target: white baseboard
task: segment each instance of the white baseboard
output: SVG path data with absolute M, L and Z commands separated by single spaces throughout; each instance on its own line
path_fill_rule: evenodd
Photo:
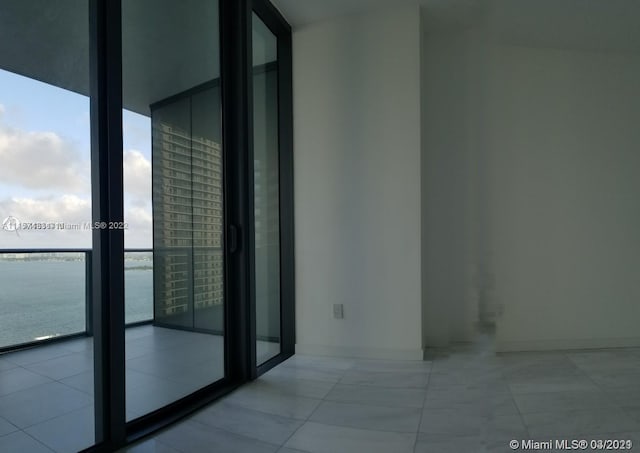
M 351 358 L 374 359 L 399 360 L 410 360 L 421 361 L 425 358 L 423 349 L 416 349 L 410 350 L 396 349 L 367 348 L 334 346 L 322 345 L 296 344 L 295 350 L 297 354 L 304 354 L 326 356 Z
M 626 338 L 611 338 L 589 339 L 564 339 L 542 340 L 514 341 L 496 341 L 496 352 L 540 351 L 563 350 L 598 349 L 636 347 L 640 347 L 640 337 L 630 337 Z

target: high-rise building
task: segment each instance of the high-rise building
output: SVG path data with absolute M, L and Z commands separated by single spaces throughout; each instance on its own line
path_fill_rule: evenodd
M 152 122 L 153 133 L 154 247 L 156 251 L 154 279 L 156 320 L 164 324 L 175 324 L 184 327 L 212 328 L 196 320 L 195 312 L 223 305 L 224 298 L 222 242 L 223 220 L 222 181 L 222 151 L 220 143 L 212 139 L 195 135 L 190 122 L 190 112 L 181 111 L 171 122 L 170 116 L 175 115 L 176 105 L 169 104 L 153 109 Z M 183 104 L 190 110 L 190 101 Z

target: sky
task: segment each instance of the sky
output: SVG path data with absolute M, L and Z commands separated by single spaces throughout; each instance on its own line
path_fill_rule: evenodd
M 90 138 L 90 109 L 88 97 L 5 71 L 0 69 L 0 249 L 47 248 L 91 248 L 91 230 L 70 231 L 56 228 L 37 231 L 21 228 L 16 231 L 2 229 L 2 223 L 10 216 L 23 223 L 54 223 L 83 224 L 91 221 Z M 123 115 L 125 218 L 125 248 L 152 248 L 151 169 L 151 125 L 150 118 L 124 110 Z

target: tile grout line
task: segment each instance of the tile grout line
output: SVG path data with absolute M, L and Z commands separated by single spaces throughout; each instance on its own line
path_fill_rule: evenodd
M 415 453 L 416 451 L 418 440 L 419 435 L 426 404 L 426 402 L 429 390 L 429 386 L 432 381 L 432 372 L 435 359 L 431 361 L 431 365 L 429 369 L 429 376 L 427 381 L 427 385 L 425 387 L 425 394 L 423 398 L 423 402 L 420 414 L 416 431 L 414 443 L 413 448 L 413 452 Z
M 19 433 L 20 432 L 27 436 L 39 444 L 43 446 L 48 450 L 55 453 L 56 451 L 54 448 L 48 445 L 31 435 L 23 429 L 20 429 Z
M 35 426 L 60 418 L 69 414 L 72 412 L 79 410 L 84 409 L 92 405 L 94 403 L 91 403 L 72 410 L 40 422 L 28 426 L 24 428 L 19 428 L 24 434 L 32 438 L 43 445 L 55 452 L 56 450 L 51 446 L 40 440 L 36 437 L 27 432 L 26 430 Z M 84 448 L 89 448 L 92 444 L 91 444 Z M 93 443 L 95 443 L 95 439 L 93 439 Z M 92 437 L 94 434 L 92 430 Z
M 307 417 L 291 434 L 282 444 L 279 449 L 285 448 L 286 443 L 307 423 L 308 423 L 310 419 L 322 404 L 322 403 L 326 401 L 330 401 L 331 400 L 326 400 L 326 396 L 330 394 L 331 392 L 339 383 L 344 377 L 344 376 L 349 369 L 353 368 L 353 365 L 346 370 L 342 370 L 342 375 L 331 387 L 324 397 L 320 398 L 319 401 L 320 401 L 314 409 L 310 413 Z
M 617 409 L 629 419 L 640 426 L 640 421 L 631 416 L 628 408 L 626 408 L 621 404 L 614 400 L 612 396 L 608 393 L 604 387 L 597 383 L 587 371 L 583 369 L 569 357 L 567 355 L 567 359 L 571 361 L 589 381 L 593 383 L 600 391 L 606 395 L 606 400 L 613 403 L 613 408 Z M 614 434 L 612 433 L 601 433 L 604 434 Z M 601 408 L 593 408 L 596 409 L 603 409 Z M 621 432 L 626 432 L 624 431 L 618 431 Z
M 2 420 L 15 428 L 15 430 L 7 433 L 3 434 L 0 438 L 8 435 L 18 431 L 22 431 L 22 429 L 17 426 L 13 423 L 2 416 L 0 416 L 0 420 Z
M 565 351 L 560 355 L 566 360 L 578 368 L 580 374 L 587 378 L 591 382 L 601 391 L 604 393 L 606 393 L 587 373 L 568 357 L 568 353 Z M 603 408 L 593 407 L 595 408 L 591 408 L 573 409 L 567 413 L 592 413 L 597 410 Z M 546 391 L 544 392 L 533 392 L 527 394 L 548 393 L 552 394 L 555 393 L 562 393 L 564 392 L 550 391 Z M 519 407 L 516 402 L 516 406 L 523 419 L 524 415 L 521 411 Z M 622 407 L 616 407 L 619 409 L 626 415 L 628 415 Z M 525 423 L 525 427 L 531 439 L 531 435 L 528 428 Z M 602 434 L 614 434 L 617 432 L 615 431 L 607 433 L 599 433 Z M 535 414 L 546 413 L 544 412 L 533 412 Z M 624 431 L 617 431 L 620 432 L 626 432 Z
M 619 404 L 615 401 L 613 399 L 603 387 L 595 381 L 589 373 L 588 373 L 570 358 L 567 353 L 567 359 L 579 370 L 581 374 L 585 377 L 600 391 L 605 395 L 607 401 L 614 403 L 613 407 L 620 410 L 627 415 L 628 415 L 623 406 Z M 593 409 L 603 409 L 597 407 Z
M 234 432 L 224 428 L 211 425 L 198 420 L 192 420 L 197 413 L 203 410 L 206 410 L 206 407 L 197 412 L 185 420 L 192 421 L 204 426 L 212 426 L 217 429 L 242 437 L 252 440 L 262 442 L 277 447 L 279 451 L 284 445 L 310 418 L 324 400 L 323 398 L 315 398 L 302 395 L 290 394 L 284 394 L 285 396 L 296 397 L 318 400 L 318 404 L 309 415 L 304 419 L 288 417 L 277 414 L 243 406 L 244 405 L 230 401 L 225 401 L 226 397 L 212 404 L 221 403 L 225 403 L 240 409 L 268 416 L 277 416 L 302 423 L 293 431 L 281 445 L 273 444 L 269 442 Z M 273 395 L 278 396 L 280 392 L 265 390 Z M 337 385 L 338 381 L 336 381 L 331 387 L 327 393 L 327 394 Z M 327 381 L 314 380 L 314 381 L 323 383 Z M 294 377 L 289 379 L 296 380 Z M 304 379 L 308 381 L 313 379 Z
M 505 369 L 501 368 L 500 373 L 501 377 L 506 383 L 514 405 L 515 406 L 523 426 L 528 437 L 528 439 L 532 439 L 531 433 L 525 419 L 524 415 L 521 410 L 517 402 L 515 395 L 507 377 L 504 374 L 504 370 Z
M 169 429 L 187 422 L 199 425 L 204 428 L 212 428 L 238 437 L 243 438 L 249 441 L 256 442 L 269 445 L 274 447 L 281 448 L 281 445 L 253 437 L 243 434 L 239 433 L 220 427 L 208 424 L 203 421 L 195 419 L 196 413 L 183 419 L 176 425 L 169 425 L 167 428 Z

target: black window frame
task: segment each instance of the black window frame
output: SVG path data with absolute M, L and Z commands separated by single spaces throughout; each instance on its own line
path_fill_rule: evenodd
M 92 299 L 94 348 L 95 404 L 95 445 L 83 451 L 91 452 L 113 451 L 150 434 L 204 406 L 263 373 L 292 355 L 295 347 L 294 230 L 293 201 L 293 129 L 291 28 L 281 14 L 266 0 L 219 0 L 219 16 L 223 146 L 224 150 L 225 286 L 225 377 L 181 399 L 126 423 L 124 289 L 124 232 L 120 230 L 93 230 L 93 295 Z M 281 313 L 281 353 L 259 366 L 256 364 L 255 292 L 253 245 L 254 241 L 252 107 L 252 15 L 254 11 L 278 39 L 279 152 L 280 180 Z M 93 222 L 123 222 L 122 75 L 122 35 L 121 22 L 122 0 L 89 0 L 90 89 L 91 109 L 91 155 Z

